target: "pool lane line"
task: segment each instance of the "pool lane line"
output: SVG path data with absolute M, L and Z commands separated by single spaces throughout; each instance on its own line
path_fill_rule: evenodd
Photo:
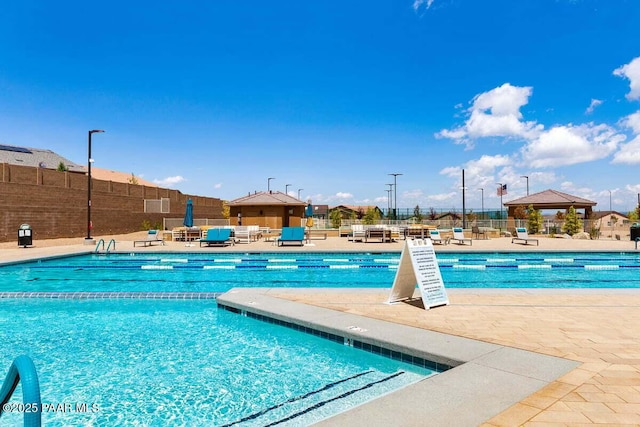
M 324 401 L 318 403 L 310 407 L 289 416 L 280 420 L 265 425 L 265 427 L 273 426 L 292 420 L 299 417 L 328 404 L 334 401 L 342 399 L 363 390 L 373 387 L 373 386 L 387 381 L 404 374 L 404 371 L 399 371 L 389 376 L 365 385 L 356 389 L 353 389 L 340 395 Z
M 33 292 L 25 291 L 23 292 L 0 292 L 0 299 L 33 299 L 37 298 L 46 299 L 76 299 L 80 300 L 93 299 L 154 299 L 177 300 L 214 300 L 225 292 L 146 292 L 142 291 L 138 292 L 112 292 L 108 291 L 102 292 L 84 292 L 80 291 L 74 292 Z
M 325 386 L 302 395 L 290 398 L 278 404 L 272 406 L 238 420 L 231 423 L 225 424 L 219 427 L 229 427 L 246 421 L 255 419 L 271 411 L 279 408 L 289 403 L 291 403 L 305 399 L 311 396 L 332 388 L 340 384 L 360 377 L 375 372 L 372 370 L 359 373 L 347 378 L 342 379 L 325 385 Z

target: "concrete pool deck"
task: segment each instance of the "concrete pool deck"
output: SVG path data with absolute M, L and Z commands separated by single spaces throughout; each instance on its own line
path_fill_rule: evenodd
M 356 293 L 338 289 L 291 291 L 279 289 L 270 291 L 270 297 L 331 310 L 335 312 L 361 316 L 479 341 L 579 362 L 579 366 L 486 420 L 483 425 L 490 426 L 526 425 L 531 426 L 601 425 L 640 426 L 640 289 L 619 290 L 611 289 L 569 290 L 448 289 L 451 305 L 427 311 L 410 304 L 384 305 L 389 291 L 369 290 Z M 539 246 L 512 244 L 510 237 L 487 240 L 474 240 L 472 246 L 451 244 L 446 246 L 436 246 L 436 252 L 457 251 L 596 251 L 637 252 L 633 241 L 577 240 L 541 238 Z M 312 240 L 313 246 L 277 248 L 269 242 L 257 242 L 224 248 L 185 247 L 182 242 L 169 242 L 166 246 L 136 247 L 135 252 L 172 251 L 214 252 L 317 251 L 363 251 L 367 252 L 400 251 L 404 243 L 352 243 L 343 238 L 329 238 L 325 240 Z M 34 248 L 16 248 L 16 242 L 0 243 L 0 262 L 6 262 L 92 251 L 94 247 L 84 246 L 81 238 L 34 241 Z M 116 238 L 118 251 L 134 252 L 133 240 L 142 240 L 145 232 L 130 235 L 102 237 L 107 241 Z

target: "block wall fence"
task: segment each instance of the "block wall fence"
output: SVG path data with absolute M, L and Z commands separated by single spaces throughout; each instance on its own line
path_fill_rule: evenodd
M 55 170 L 0 163 L 0 242 L 16 240 L 20 224 L 27 223 L 32 227 L 34 240 L 68 237 L 85 237 L 87 230 L 87 177 L 85 173 L 69 172 L 61 172 Z M 163 218 L 179 218 L 184 216 L 187 199 L 191 198 L 193 203 L 194 218 L 223 218 L 222 202 L 220 199 L 183 194 L 176 190 L 92 179 L 91 199 L 92 236 L 127 233 L 143 230 L 143 222 L 147 221 L 153 224 L 162 224 Z M 144 213 L 144 200 L 165 198 L 170 200 L 170 213 Z

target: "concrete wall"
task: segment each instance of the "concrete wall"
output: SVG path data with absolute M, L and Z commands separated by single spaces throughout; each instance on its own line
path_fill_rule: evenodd
M 17 240 L 18 227 L 25 222 L 32 226 L 34 240 L 65 237 L 85 237 L 87 232 L 87 175 L 82 173 L 68 172 L 0 163 L 0 241 Z M 186 195 L 176 190 L 92 179 L 92 200 L 91 217 L 93 225 L 92 236 L 133 232 L 143 230 L 143 221 L 162 224 L 163 217 L 172 218 L 184 216 L 187 198 L 193 199 L 194 217 L 207 218 L 223 218 L 222 209 L 222 200 L 213 198 Z M 144 213 L 144 199 L 170 198 L 170 213 Z

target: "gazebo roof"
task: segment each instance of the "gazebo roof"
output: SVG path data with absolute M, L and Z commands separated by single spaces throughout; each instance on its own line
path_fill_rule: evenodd
M 258 192 L 232 200 L 227 204 L 230 206 L 254 206 L 258 205 L 263 206 L 306 206 L 307 203 L 296 198 L 281 192 L 275 192 L 271 191 L 269 192 Z
M 522 205 L 526 206 L 533 205 L 534 209 L 564 209 L 572 206 L 575 208 L 589 208 L 594 206 L 598 203 L 587 199 L 572 195 L 554 190 L 549 189 L 534 194 L 509 201 L 504 203 L 504 206 L 517 206 Z

